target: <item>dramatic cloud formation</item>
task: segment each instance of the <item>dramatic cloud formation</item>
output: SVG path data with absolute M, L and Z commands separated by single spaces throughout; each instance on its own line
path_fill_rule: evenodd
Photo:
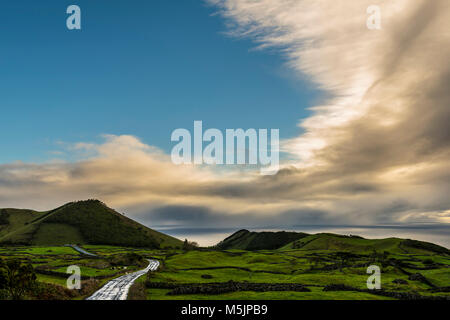
M 272 189 L 271 195 L 282 189 L 285 197 L 296 198 L 331 212 L 340 212 L 357 217 L 358 221 L 401 222 L 427 220 L 448 221 L 448 212 L 450 132 L 448 124 L 450 112 L 450 68 L 448 62 L 450 51 L 450 4 L 446 1 L 380 1 L 382 31 L 373 31 L 366 28 L 366 9 L 373 3 L 369 1 L 275 1 L 230 0 L 213 2 L 223 9 L 223 15 L 229 19 L 233 34 L 253 37 L 264 47 L 273 46 L 282 48 L 288 57 L 290 66 L 307 75 L 332 96 L 323 105 L 314 107 L 314 115 L 299 124 L 306 131 L 302 136 L 285 142 L 285 151 L 297 156 L 298 161 L 281 175 L 284 187 Z
M 373 1 L 283 0 L 233 0 L 211 1 L 219 10 L 229 24 L 230 35 L 252 37 L 261 47 L 277 47 L 286 55 L 290 67 L 307 76 L 330 95 L 322 105 L 312 107 L 313 115 L 301 121 L 302 135 L 284 142 L 283 148 L 292 158 L 276 176 L 262 177 L 250 172 L 219 171 L 212 167 L 174 166 L 167 155 L 131 136 L 105 136 L 105 142 L 100 144 L 81 143 L 71 146 L 71 152 L 82 153 L 85 159 L 75 162 L 55 162 L 43 164 L 12 163 L 0 166 L 0 207 L 10 206 L 48 209 L 72 200 L 95 197 L 148 223 L 200 226 L 214 226 L 316 224 L 392 224 L 420 222 L 450 223 L 450 131 L 449 127 L 450 113 L 450 2 L 446 0 L 419 0 L 377 1 L 382 13 L 382 30 L 369 30 L 366 26 L 366 9 Z

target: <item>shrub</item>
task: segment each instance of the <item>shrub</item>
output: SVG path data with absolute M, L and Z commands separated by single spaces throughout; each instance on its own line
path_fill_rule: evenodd
M 146 288 L 145 284 L 141 282 L 136 282 L 138 283 L 134 283 L 130 288 L 128 295 L 128 300 L 146 300 L 147 298 Z
M 109 258 L 109 263 L 113 266 L 126 266 L 135 265 L 140 266 L 138 265 L 143 265 L 145 261 L 143 257 L 141 255 L 132 252 L 132 253 L 121 254 L 115 255 Z
M 186 239 L 185 240 L 183 244 L 182 248 L 184 251 L 188 251 L 193 250 L 199 247 L 198 243 L 194 242 L 191 242 Z
M 14 300 L 20 300 L 24 298 L 26 292 L 28 292 L 34 288 L 36 284 L 36 276 L 33 268 L 31 264 L 22 264 L 20 260 L 12 259 L 1 264 L 3 265 L 0 280 L 1 284 L 2 282 L 3 289 L 7 290 L 10 297 Z

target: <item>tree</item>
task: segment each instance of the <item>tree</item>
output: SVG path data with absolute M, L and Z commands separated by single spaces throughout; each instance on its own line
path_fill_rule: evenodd
M 36 276 L 33 268 L 31 264 L 21 264 L 20 260 L 14 259 L 13 260 L 9 260 L 4 263 L 4 274 L 6 285 L 6 289 L 8 290 L 10 297 L 14 300 L 20 300 L 23 298 L 26 291 L 33 289 L 36 283 Z
M 198 248 L 199 246 L 200 245 L 196 242 L 189 242 L 190 246 L 193 248 Z
M 187 239 L 186 238 L 183 244 L 182 248 L 184 251 L 188 251 L 189 249 L 189 244 Z
M 189 242 L 186 238 L 183 244 L 182 249 L 185 251 L 189 251 L 194 249 L 198 247 L 199 246 L 197 242 Z
M 7 286 L 6 273 L 4 266 L 5 266 L 2 259 L 0 257 L 0 300 L 6 300 L 8 297 L 8 291 L 6 290 Z
M 6 273 L 5 266 L 5 265 L 2 259 L 0 257 L 0 290 L 6 289 L 7 285 Z

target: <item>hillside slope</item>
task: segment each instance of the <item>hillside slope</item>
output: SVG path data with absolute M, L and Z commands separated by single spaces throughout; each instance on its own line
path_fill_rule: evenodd
M 0 209 L 0 243 L 5 244 L 50 245 L 58 245 L 70 243 L 87 244 L 97 244 L 153 248 L 166 247 L 181 247 L 182 241 L 146 227 L 108 207 L 97 199 L 69 203 L 55 209 L 44 212 L 38 212 L 30 210 L 12 209 Z
M 216 248 L 223 250 L 231 249 L 252 250 L 264 250 L 262 249 L 270 250 L 277 249 L 289 243 L 307 236 L 309 234 L 302 233 L 279 231 L 281 232 L 251 232 L 247 230 L 239 230 L 216 245 Z
M 280 248 L 279 250 L 301 249 L 302 250 L 323 250 L 346 251 L 357 253 L 369 253 L 374 251 L 381 252 L 387 251 L 391 253 L 406 254 L 450 254 L 450 250 L 446 248 L 430 243 L 421 241 L 406 239 L 395 238 L 375 239 L 367 239 L 357 236 L 349 236 L 326 233 L 321 233 L 308 236 L 290 243 Z
M 327 233 L 312 234 L 289 232 L 251 232 L 247 230 L 241 230 L 234 233 L 216 245 L 215 248 L 222 250 L 236 249 L 243 250 L 273 250 L 284 251 L 293 250 L 316 251 L 332 251 L 341 252 L 345 251 L 354 253 L 365 254 L 389 252 L 395 254 L 406 254 L 427 255 L 431 254 L 450 255 L 450 250 L 444 247 L 435 244 L 422 241 L 396 238 L 374 239 L 366 239 L 359 236 L 350 236 Z

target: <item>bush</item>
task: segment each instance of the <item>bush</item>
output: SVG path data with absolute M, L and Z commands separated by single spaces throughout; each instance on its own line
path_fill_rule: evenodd
M 45 283 L 39 283 L 31 290 L 29 294 L 30 298 L 38 300 L 69 300 L 77 297 L 84 296 L 88 296 L 93 294 L 99 287 L 100 282 L 94 279 L 90 279 L 81 282 L 81 289 L 69 289 L 63 286 L 55 284 Z
M 198 243 L 194 242 L 191 242 L 186 239 L 185 240 L 183 244 L 182 248 L 184 251 L 188 251 L 196 249 L 199 247 Z
M 15 300 L 19 300 L 23 299 L 26 293 L 35 288 L 36 284 L 36 276 L 33 268 L 31 264 L 22 264 L 20 260 L 16 259 L 12 259 L 5 262 L 1 262 L 0 283 L 1 289 L 7 290 L 9 297 Z
M 40 283 L 34 287 L 30 294 L 30 298 L 38 300 L 68 300 L 77 296 L 78 295 L 76 290 L 71 290 L 65 287 L 59 285 L 46 283 Z
M 112 266 L 127 266 L 134 265 L 138 266 L 143 265 L 145 261 L 143 257 L 140 255 L 136 253 L 125 253 L 127 254 L 123 254 L 115 255 L 109 258 L 109 261 Z
M 128 295 L 128 300 L 146 300 L 147 298 L 147 293 L 145 284 L 141 282 L 136 282 L 138 283 L 134 283 L 130 288 Z

